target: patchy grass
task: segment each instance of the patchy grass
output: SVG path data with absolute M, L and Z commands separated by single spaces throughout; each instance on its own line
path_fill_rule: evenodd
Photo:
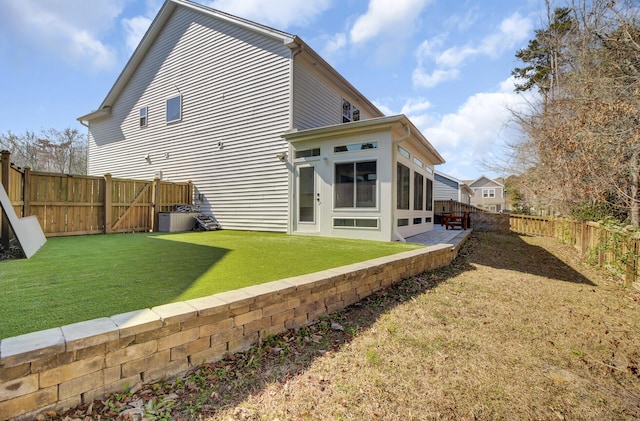
M 225 291 L 345 265 L 421 247 L 415 244 L 393 243 L 295 236 L 281 234 L 232 231 L 101 235 L 57 238 L 51 238 L 37 254 L 30 259 L 0 260 L 0 339 L 29 332 L 189 299 Z
M 623 289 L 618 282 L 579 262 L 575 251 L 550 239 L 475 233 L 451 266 L 406 280 L 315 324 L 268 339 L 260 346 L 196 368 L 180 379 L 148 385 L 58 414 L 50 413 L 46 418 L 97 416 L 126 418 L 137 412 L 158 419 L 314 420 L 533 419 L 637 419 L 640 415 L 640 294 L 634 289 Z

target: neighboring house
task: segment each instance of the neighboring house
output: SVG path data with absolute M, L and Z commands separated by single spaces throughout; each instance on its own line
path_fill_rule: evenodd
M 466 204 L 471 204 L 471 198 L 475 192 L 464 182 L 441 172 L 435 169 L 434 174 L 434 200 L 439 201 L 452 200 Z
M 445 161 L 405 115 L 387 117 L 298 37 L 185 0 L 166 0 L 132 57 L 97 110 L 77 119 L 88 126 L 88 174 L 141 179 L 159 178 L 175 181 L 193 180 L 196 199 L 204 212 L 212 212 L 225 229 L 273 231 L 302 234 L 395 241 L 433 228 L 433 166 Z
M 506 194 L 505 185 L 498 181 L 484 176 L 482 176 L 476 180 L 465 181 L 470 187 L 474 193 L 471 199 L 471 204 L 484 209 L 495 212 L 508 212 L 510 208 Z

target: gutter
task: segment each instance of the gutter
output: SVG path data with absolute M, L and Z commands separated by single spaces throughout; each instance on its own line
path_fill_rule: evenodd
M 411 130 L 409 125 L 405 123 L 401 123 L 405 126 L 406 130 L 406 132 L 404 135 L 397 139 L 393 141 L 394 146 L 395 145 L 400 143 L 410 137 L 411 133 Z

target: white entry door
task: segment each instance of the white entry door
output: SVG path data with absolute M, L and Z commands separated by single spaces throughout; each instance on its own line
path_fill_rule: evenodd
M 319 191 L 316 171 L 314 165 L 305 164 L 303 165 L 297 165 L 296 170 L 297 189 L 296 212 L 296 219 L 297 231 L 306 232 L 319 232 L 319 217 L 320 195 Z

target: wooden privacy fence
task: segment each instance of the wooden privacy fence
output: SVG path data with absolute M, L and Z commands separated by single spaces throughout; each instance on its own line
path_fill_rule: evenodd
M 145 232 L 157 230 L 158 212 L 173 211 L 175 206 L 192 204 L 193 186 L 191 182 L 178 183 L 162 181 L 158 179 L 150 180 L 117 179 L 108 174 L 102 177 L 33 172 L 28 168 L 21 169 L 11 164 L 9 152 L 2 152 L 2 166 L 0 175 L 2 183 L 18 216 L 23 217 L 35 215 L 47 237 L 106 233 Z M 8 223 L 2 220 L 2 240 L 8 239 Z
M 578 221 L 566 218 L 552 218 L 518 215 L 510 215 L 510 227 L 511 231 L 521 234 L 552 237 L 560 240 L 575 247 L 587 262 L 610 269 L 614 273 L 624 278 L 625 285 L 630 286 L 640 278 L 639 256 L 640 250 L 640 232 L 610 227 L 599 223 L 583 221 Z

